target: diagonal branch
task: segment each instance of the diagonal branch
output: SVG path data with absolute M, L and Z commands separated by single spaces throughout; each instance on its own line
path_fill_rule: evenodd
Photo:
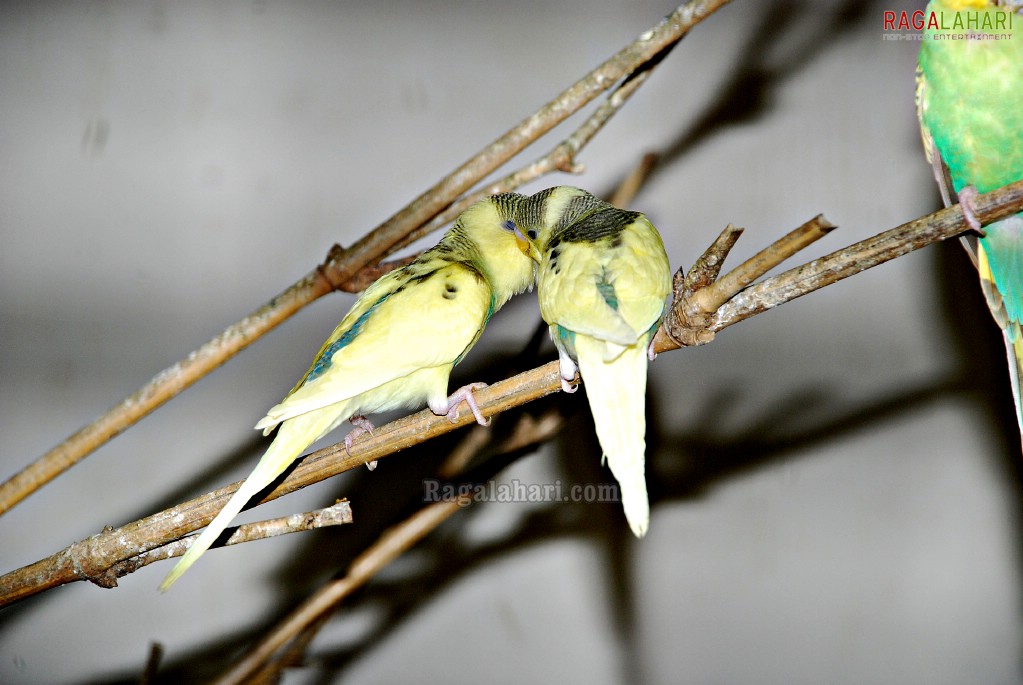
M 225 529 L 231 533 L 222 544 L 228 546 L 299 532 L 332 526 L 353 523 L 351 504 L 346 500 L 339 500 L 333 505 L 312 511 L 237 526 Z M 112 566 L 105 578 L 108 587 L 116 586 L 116 579 L 122 577 L 154 562 L 183 555 L 198 536 L 198 534 L 185 537 L 124 560 Z
M 53 555 L 0 577 L 0 607 L 70 582 L 88 580 L 103 586 L 110 586 L 110 567 L 177 539 L 209 523 L 243 481 L 239 481 L 171 508 L 115 529 L 109 529 L 70 546 Z M 306 456 L 262 502 L 266 502 L 379 458 L 384 457 L 476 421 L 470 412 L 464 412 L 453 422 L 424 409 L 375 429 L 373 435 L 356 440 L 349 455 L 342 443 L 319 450 Z M 474 392 L 483 416 L 491 416 L 560 389 L 557 362 L 551 363 Z
M 822 215 L 818 215 L 773 243 L 718 280 L 718 275 L 728 254 L 739 238 L 743 229 L 728 225 L 688 274 L 677 273 L 674 280 L 674 301 L 684 303 L 668 312 L 663 330 L 680 346 L 703 344 L 713 339 L 713 332 L 706 327 L 719 308 L 753 282 L 790 257 L 836 228 Z
M 113 564 L 172 541 L 207 524 L 241 483 L 235 483 L 167 510 L 76 543 L 49 557 L 0 577 L 0 608 L 58 585 L 81 580 L 103 578 Z M 713 333 L 751 316 L 929 244 L 964 233 L 968 228 L 958 205 L 905 224 L 740 290 L 710 318 L 705 331 L 712 337 Z M 389 455 L 474 421 L 467 411 L 453 423 L 424 410 L 377 428 L 375 434 L 356 441 L 349 456 L 341 443 L 307 455 L 263 501 L 267 501 L 368 462 Z M 561 390 L 558 362 L 552 362 L 479 390 L 475 397 L 484 416 L 490 416 Z M 1023 211 L 1023 180 L 977 197 L 977 217 L 985 224 Z M 663 352 L 682 346 L 661 328 L 654 339 L 655 351 Z M 673 304 L 671 316 L 685 308 L 688 296 L 683 295 Z M 719 263 L 727 251 L 719 246 L 714 261 Z M 686 280 L 676 278 L 677 287 Z
M 478 200 L 488 196 L 512 190 L 543 176 L 558 171 L 569 173 L 580 173 L 584 169 L 575 161 L 578 154 L 628 101 L 635 92 L 649 77 L 655 65 L 648 64 L 641 65 L 642 70 L 635 73 L 616 87 L 607 98 L 586 120 L 582 125 L 545 155 L 500 179 L 463 197 L 433 219 L 411 233 L 392 248 L 389 253 L 400 249 L 452 222 L 458 215 Z M 663 55 L 658 55 L 657 64 Z M 653 165 L 652 159 L 646 164 Z
M 685 345 L 709 342 L 716 332 L 757 314 L 935 242 L 960 235 L 969 229 L 960 207 L 955 205 L 881 233 L 778 275 L 738 290 L 704 322 L 705 326 L 697 342 L 687 342 L 685 337 L 694 335 L 681 330 L 668 331 L 676 317 L 676 312 L 684 312 L 677 318 L 684 319 L 685 306 L 676 304 L 666 320 L 666 325 L 658 331 L 653 342 L 658 353 Z M 985 225 L 1023 210 L 1023 180 L 977 197 L 976 217 Z M 676 294 L 679 279 L 676 275 Z
M 435 217 L 411 232 L 387 251 L 388 256 L 400 250 L 451 223 L 463 212 L 476 202 L 488 196 L 511 191 L 542 176 L 558 171 L 569 173 L 580 173 L 584 169 L 575 161 L 578 154 L 616 113 L 625 105 L 629 98 L 650 75 L 652 67 L 648 67 L 619 85 L 606 100 L 578 129 L 543 156 L 502 178 L 463 196 Z M 380 263 L 376 266 L 367 266 L 338 288 L 349 292 L 360 292 L 382 275 L 411 261 L 418 255 Z M 634 186 L 639 183 L 648 175 L 656 160 L 656 156 L 648 155 L 634 174 L 631 182 Z M 636 188 L 624 188 L 620 197 L 613 198 L 612 204 L 623 206 L 628 203 L 621 200 L 635 193 Z
M 384 532 L 375 544 L 355 559 L 344 577 L 331 581 L 307 599 L 240 661 L 215 681 L 216 685 L 236 685 L 249 682 L 249 677 L 263 665 L 292 638 L 314 623 L 375 575 L 378 571 L 409 549 L 460 509 L 472 503 L 471 493 L 456 499 L 433 503 L 421 509 L 409 518 Z
M 143 387 L 0 485 L 0 516 L 42 486 L 215 369 L 309 303 L 350 281 L 363 269 L 394 249 L 411 231 L 437 215 L 471 187 L 599 95 L 634 74 L 659 57 L 695 26 L 731 0 L 689 0 L 675 11 L 502 136 L 347 249 L 332 249 L 327 261 L 267 303 L 180 361 L 157 374 Z
M 960 235 L 968 229 L 959 204 L 891 229 L 741 290 L 717 310 L 708 325 L 708 332 L 716 332 L 752 316 L 935 242 Z M 977 200 L 977 218 L 985 225 L 1023 211 L 1023 180 L 980 196 Z

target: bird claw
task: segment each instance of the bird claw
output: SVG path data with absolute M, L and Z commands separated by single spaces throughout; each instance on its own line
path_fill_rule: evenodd
M 559 348 L 559 372 L 562 391 L 570 394 L 578 391 L 579 382 L 575 381 L 578 370 L 578 366 L 567 353 Z
M 965 187 L 958 193 L 959 203 L 965 219 L 971 228 L 982 237 L 986 237 L 986 233 L 983 229 L 981 223 L 976 215 L 976 199 L 979 194 L 975 186 L 971 185 Z
M 490 418 L 484 418 L 474 397 L 473 391 L 487 387 L 487 383 L 472 383 L 457 390 L 448 397 L 448 407 L 445 415 L 450 422 L 455 423 L 459 416 L 459 405 L 464 401 L 469 407 L 478 423 L 483 426 L 490 426 Z
M 351 449 L 355 438 L 360 435 L 366 433 L 372 436 L 373 434 L 374 425 L 363 415 L 354 415 L 348 420 L 356 427 L 344 436 L 344 444 L 346 452 L 351 457 Z M 375 469 L 377 464 L 376 459 L 366 464 L 370 471 Z
M 657 356 L 657 354 L 654 348 L 654 341 L 653 337 L 652 337 L 648 346 L 647 351 L 647 356 L 649 361 L 651 362 L 655 360 Z

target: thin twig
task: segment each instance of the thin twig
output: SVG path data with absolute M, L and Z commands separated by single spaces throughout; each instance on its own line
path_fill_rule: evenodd
M 680 346 L 705 344 L 713 339 L 714 332 L 708 329 L 710 319 L 724 303 L 730 300 L 754 281 L 782 262 L 822 237 L 835 228 L 823 215 L 818 215 L 773 243 L 719 279 L 718 275 L 725 259 L 744 229 L 728 225 L 688 273 L 677 272 L 673 281 L 674 300 L 683 304 L 672 309 L 666 319 L 663 331 Z
M 360 293 L 381 277 L 393 270 L 409 264 L 417 258 L 420 253 L 416 253 L 402 258 L 381 262 L 375 265 L 365 267 L 348 280 L 341 284 L 338 289 L 350 293 Z
M 779 239 L 709 286 L 694 293 L 693 304 L 703 312 L 712 313 L 742 290 L 776 266 L 836 228 L 822 215 L 818 215 Z
M 697 309 L 690 311 L 689 304 L 698 293 L 713 286 L 717 279 L 727 256 L 745 229 L 729 223 L 687 273 L 680 268 L 673 277 L 673 305 L 666 313 L 664 322 L 655 335 L 654 344 L 656 350 L 662 338 L 666 336 L 677 346 L 693 346 L 710 342 L 714 334 L 706 330 L 707 320 L 712 312 L 701 311 Z
M 184 359 L 154 376 L 146 385 L 0 485 L 0 515 L 111 439 L 218 367 L 306 305 L 335 288 L 339 288 L 369 264 L 381 258 L 411 232 L 449 206 L 456 198 L 596 97 L 635 72 L 678 41 L 693 27 L 731 0 L 690 0 L 535 113 L 529 116 L 349 248 L 332 250 L 326 262 L 238 323 L 231 326 Z
M 756 314 L 918 249 L 932 243 L 962 234 L 966 229 L 961 208 L 956 205 L 881 233 L 749 287 L 719 309 L 709 328 L 716 332 Z M 1018 182 L 978 197 L 976 217 L 985 225 L 1023 210 L 1023 182 Z
M 220 546 L 229 546 L 299 532 L 340 525 L 353 523 L 353 517 L 350 503 L 346 500 L 340 500 L 331 506 L 307 512 L 232 527 L 227 529 L 229 536 Z M 180 556 L 184 554 L 198 536 L 196 533 L 174 541 L 122 561 L 111 567 L 113 578 L 119 578 L 157 561 Z

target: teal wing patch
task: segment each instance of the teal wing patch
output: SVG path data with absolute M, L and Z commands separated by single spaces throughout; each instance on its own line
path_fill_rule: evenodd
M 569 330 L 623 345 L 633 344 L 639 335 L 617 311 L 618 301 L 613 281 L 606 273 L 601 252 L 591 243 L 562 243 L 549 253 L 539 271 L 539 297 L 542 316 L 548 322 Z
M 659 236 L 651 224 L 641 215 L 635 215 L 634 220 L 621 230 L 592 241 L 555 241 L 548 250 L 539 273 L 539 295 L 541 310 L 545 320 L 576 332 L 619 345 L 632 345 L 662 319 L 665 299 L 670 289 L 670 267 Z
M 302 383 L 282 402 L 268 411 L 268 418 L 278 422 L 306 412 L 349 399 L 421 369 L 453 364 L 478 340 L 492 306 L 492 295 L 488 284 L 477 271 L 461 263 L 447 263 L 439 268 L 400 279 L 367 306 L 348 314 L 352 321 L 337 330 L 326 343 Z
M 990 268 L 991 277 L 997 290 L 1008 321 L 998 323 L 1004 328 L 1008 328 L 1008 322 L 1012 322 L 1018 324 L 1023 320 L 1023 215 L 1016 215 L 985 227 L 986 237 L 981 240 Z M 988 294 L 989 301 L 992 294 Z

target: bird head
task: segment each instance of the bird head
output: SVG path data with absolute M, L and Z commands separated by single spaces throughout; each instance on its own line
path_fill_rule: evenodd
M 518 204 L 515 220 L 519 228 L 533 244 L 537 255 L 537 262 L 541 261 L 554 233 L 559 229 L 575 221 L 580 215 L 576 209 L 585 207 L 584 212 L 590 209 L 588 199 L 592 199 L 596 203 L 601 202 L 586 191 L 572 186 L 557 186 L 544 190 L 525 198 Z
M 474 260 L 479 262 L 498 298 L 505 299 L 531 286 L 540 257 L 533 243 L 520 228 L 516 220 L 517 208 L 526 197 L 513 193 L 506 193 L 487 198 L 474 204 L 459 217 L 462 231 L 476 247 Z

